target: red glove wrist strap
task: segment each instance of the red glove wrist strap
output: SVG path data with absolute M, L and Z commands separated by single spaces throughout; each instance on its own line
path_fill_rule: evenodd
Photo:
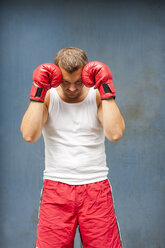
M 47 90 L 46 88 L 42 88 L 38 87 L 33 84 L 32 89 L 31 87 L 30 98 L 31 101 L 44 102 L 45 97 Z
M 100 93 L 101 99 L 103 100 L 114 98 L 114 100 L 116 96 L 115 92 L 115 89 L 112 83 L 108 83 L 104 84 L 101 84 L 98 89 Z

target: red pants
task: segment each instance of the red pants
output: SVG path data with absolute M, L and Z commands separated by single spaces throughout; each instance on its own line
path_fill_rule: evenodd
M 36 248 L 74 248 L 74 241 L 77 225 L 78 223 L 82 242 L 84 248 L 122 248 L 114 210 L 110 184 L 108 180 L 82 185 L 70 185 L 63 183 L 49 180 L 45 180 L 44 182 L 40 211 L 37 234 Z

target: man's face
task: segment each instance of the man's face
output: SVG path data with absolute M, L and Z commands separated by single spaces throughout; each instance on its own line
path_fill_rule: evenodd
M 81 78 L 82 70 L 84 68 L 80 68 L 72 73 L 68 73 L 64 68 L 60 67 L 60 69 L 62 73 L 63 79 L 61 84 L 60 85 L 63 91 L 64 95 L 70 99 L 74 99 L 78 98 L 81 93 L 82 89 L 84 86 L 84 85 Z

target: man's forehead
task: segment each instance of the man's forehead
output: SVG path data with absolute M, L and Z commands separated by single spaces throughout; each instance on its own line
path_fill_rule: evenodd
M 67 72 L 65 69 L 61 69 L 63 80 L 63 81 L 71 83 L 73 83 L 81 80 L 82 70 L 82 68 L 80 68 L 72 73 Z

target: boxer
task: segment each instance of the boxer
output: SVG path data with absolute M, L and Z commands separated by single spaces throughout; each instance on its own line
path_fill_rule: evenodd
M 44 181 L 41 200 L 38 223 L 36 244 L 35 248 L 73 248 L 77 224 L 79 227 L 83 248 L 120 248 L 122 247 L 112 196 L 112 192 L 110 183 L 108 179 L 108 173 L 109 169 L 106 163 L 105 144 L 105 137 L 112 142 L 120 140 L 125 130 L 125 122 L 115 101 L 116 93 L 112 78 L 112 73 L 107 65 L 101 62 L 97 61 L 88 62 L 87 54 L 83 50 L 72 47 L 59 50 L 55 58 L 54 64 L 46 63 L 39 66 L 34 70 L 33 77 L 33 83 L 30 95 L 30 103 L 28 108 L 24 115 L 21 126 L 21 131 L 24 139 L 28 142 L 36 142 L 43 133 L 45 145 L 45 169 L 43 173 L 43 179 Z

